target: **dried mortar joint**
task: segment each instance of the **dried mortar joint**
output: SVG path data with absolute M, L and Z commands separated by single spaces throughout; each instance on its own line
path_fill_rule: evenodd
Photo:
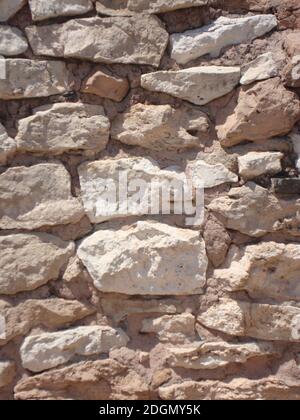
M 122 415 L 128 418 L 141 414 L 130 401 L 148 401 L 142 414 L 198 414 L 198 404 L 187 404 L 181 400 L 300 400 L 300 177 L 300 0 L 0 0 L 0 400 L 99 400 L 99 414 Z

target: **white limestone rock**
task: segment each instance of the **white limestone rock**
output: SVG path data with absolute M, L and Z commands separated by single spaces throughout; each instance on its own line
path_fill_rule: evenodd
M 240 83 L 243 85 L 247 85 L 253 83 L 257 81 L 265 80 L 270 78 L 279 76 L 281 68 L 283 64 L 283 60 L 282 60 L 274 54 L 272 52 L 268 52 L 259 56 L 254 60 L 248 64 L 244 65 L 241 69 L 242 77 Z
M 73 243 L 63 241 L 55 236 L 42 233 L 35 233 L 33 234 L 13 234 L 0 237 L 0 294 L 9 295 L 13 295 L 19 292 L 33 290 L 45 284 L 51 280 L 55 280 L 58 278 L 61 268 L 67 263 L 69 259 L 75 251 L 75 247 Z
M 186 169 L 186 173 L 188 177 L 192 179 L 193 186 L 196 188 L 198 187 L 211 188 L 221 185 L 225 183 L 233 183 L 238 182 L 238 176 L 234 173 L 228 170 L 223 164 L 219 164 L 211 165 L 202 160 L 197 160 L 187 164 Z
M 129 340 L 126 334 L 120 329 L 115 329 L 108 326 L 82 326 L 58 332 L 40 334 L 26 337 L 21 347 L 20 352 L 23 367 L 33 372 L 40 372 L 66 363 L 75 356 L 86 356 L 99 355 L 103 353 L 107 353 L 114 348 L 126 346 Z
M 204 242 L 197 231 L 193 231 L 189 229 L 182 229 L 161 223 L 141 221 L 134 226 L 123 230 L 103 229 L 84 239 L 78 249 L 78 256 L 86 267 L 94 282 L 95 287 L 102 292 L 112 292 L 130 295 L 190 295 L 202 293 L 206 280 L 206 272 L 208 263 Z
M 17 28 L 6 25 L 0 25 L 0 55 L 7 56 L 15 56 L 24 53 L 28 48 L 28 44 L 26 39 L 21 31 Z
M 105 18 L 96 17 L 70 20 L 64 23 L 41 26 L 32 26 L 26 28 L 26 33 L 31 47 L 35 55 L 43 55 L 55 57 L 74 58 L 96 62 L 107 63 L 136 64 L 144 64 L 158 67 L 168 43 L 169 37 L 160 20 L 153 16 L 141 15 L 138 19 L 134 18 L 119 17 Z
M 55 155 L 70 151 L 87 151 L 92 153 L 96 153 L 104 150 L 109 139 L 110 122 L 106 116 L 102 106 L 93 105 L 78 103 L 57 103 L 53 105 L 47 105 L 34 109 L 32 116 L 19 120 L 18 127 L 18 133 L 16 137 L 17 145 L 19 151 L 53 154 Z
M 3 125 L 0 122 L 0 165 L 6 165 L 7 161 L 7 159 L 15 153 L 16 149 L 16 144 L 15 140 L 9 137 Z
M 27 0 L 1 0 L 0 9 L 0 22 L 5 22 L 15 15 L 27 2 Z
M 281 152 L 250 152 L 242 156 L 238 156 L 239 173 L 243 178 L 248 179 L 252 179 L 259 176 L 267 174 L 274 175 L 282 171 L 282 166 L 281 161 L 284 156 Z
M 5 79 L 0 79 L 0 99 L 6 100 L 27 98 L 46 97 L 65 93 L 71 89 L 71 77 L 64 62 L 58 61 L 49 61 L 22 59 L 5 59 L 6 75 Z
M 220 17 L 213 23 L 197 29 L 189 30 L 183 33 L 178 33 L 171 35 L 170 39 L 171 49 L 171 56 L 178 64 L 185 64 L 195 59 L 204 55 L 209 54 L 213 57 L 218 57 L 224 47 L 245 43 L 249 43 L 269 32 L 277 26 L 277 20 L 275 16 L 271 15 L 260 15 L 237 18 Z
M 141 80 L 142 87 L 150 91 L 166 93 L 172 96 L 188 101 L 197 105 L 204 105 L 231 92 L 239 83 L 240 79 L 240 67 L 201 66 L 175 71 L 159 71 L 142 75 Z
M 93 10 L 93 2 L 90 0 L 29 0 L 29 4 L 31 11 L 33 21 L 40 21 L 61 16 L 71 16 L 84 14 L 92 10 Z

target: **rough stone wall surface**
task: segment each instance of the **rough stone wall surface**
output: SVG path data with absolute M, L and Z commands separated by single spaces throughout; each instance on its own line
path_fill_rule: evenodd
M 300 0 L 119 0 L 0 0 L 0 399 L 30 400 L 35 399 L 160 400 L 181 399 L 277 399 L 300 400 L 300 6 Z M 131 181 L 137 177 L 163 185 L 187 175 L 204 181 L 204 220 L 200 225 L 187 226 L 183 215 L 151 215 L 135 208 L 109 207 L 102 214 L 97 206 L 106 178 L 116 180 L 122 171 Z M 177 203 L 175 195 L 169 204 Z

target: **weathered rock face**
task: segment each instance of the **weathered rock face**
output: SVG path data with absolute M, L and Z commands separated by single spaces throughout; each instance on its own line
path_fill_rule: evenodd
M 82 242 L 78 250 L 78 255 L 94 280 L 95 287 L 100 291 L 122 293 L 132 295 L 138 294 L 151 295 L 176 295 L 201 293 L 205 283 L 207 260 L 204 244 L 198 232 L 186 229 L 180 229 L 159 223 L 149 222 L 138 222 L 136 226 L 127 230 L 116 231 L 104 229 L 97 232 Z
M 20 350 L 22 362 L 24 368 L 34 372 L 38 372 L 58 366 L 67 362 L 72 359 L 75 355 L 85 356 L 98 355 L 102 353 L 107 353 L 113 348 L 125 346 L 129 340 L 125 333 L 119 329 L 117 330 L 107 326 L 89 326 L 85 327 L 79 327 L 55 333 L 46 333 L 26 337 L 22 345 Z
M 283 200 L 278 198 L 266 189 L 253 183 L 249 183 L 241 187 L 231 189 L 227 196 L 223 196 L 215 199 L 209 204 L 208 208 L 221 217 L 225 225 L 229 229 L 236 230 L 245 234 L 256 237 L 260 237 L 269 232 L 284 231 L 295 235 L 299 235 L 299 222 L 297 214 L 299 212 L 300 200 Z
M 238 158 L 239 170 L 239 174 L 244 178 L 248 179 L 252 179 L 261 175 L 268 174 L 274 175 L 282 171 L 281 159 L 283 158 L 283 154 L 280 152 L 250 152 L 245 155 Z
M 289 384 L 275 377 L 269 377 L 265 379 L 253 380 L 242 378 L 234 379 L 227 383 L 223 381 L 212 381 L 214 380 L 195 382 L 197 381 L 186 381 L 181 384 L 160 387 L 159 392 L 160 397 L 164 400 L 280 400 L 284 399 L 291 400 L 298 400 L 299 396 L 299 386 L 289 386 Z
M 94 153 L 104 150 L 107 144 L 109 137 L 110 122 L 105 115 L 103 107 L 99 106 L 77 103 L 59 103 L 52 105 L 47 105 L 34 110 L 34 115 L 26 118 L 19 121 L 18 128 L 18 133 L 16 137 L 18 150 L 23 151 L 40 153 L 59 154 L 69 151 L 88 151 Z
M 2 388 L 9 385 L 12 381 L 15 375 L 16 371 L 15 367 L 15 363 L 10 361 L 0 361 L 0 388 Z
M 31 47 L 36 55 L 42 55 L 69 58 L 76 58 L 105 63 L 146 64 L 158 67 L 168 42 L 168 35 L 157 18 L 153 17 L 142 16 L 138 19 L 132 18 L 99 18 L 77 19 L 71 20 L 63 24 L 42 26 L 33 26 L 26 29 L 26 33 Z
M 186 168 L 186 172 L 188 176 L 192 179 L 193 185 L 195 188 L 199 187 L 204 186 L 204 188 L 210 188 L 227 183 L 233 183 L 238 181 L 238 176 L 229 170 L 222 164 L 211 165 L 201 160 L 197 160 L 187 164 Z
M 0 22 L 4 22 L 8 20 L 12 17 L 26 4 L 27 0 L 1 0 L 0 21 Z
M 27 42 L 21 31 L 19 29 L 11 27 L 7 25 L 0 25 L 0 54 L 6 56 L 15 56 L 23 53 L 27 50 L 28 46 Z
M 95 309 L 89 305 L 82 303 L 78 301 L 55 298 L 49 299 L 29 299 L 13 307 L 9 305 L 4 301 L 0 301 L 1 315 L 5 317 L 6 322 L 5 327 L 5 338 L 1 336 L 0 339 L 0 347 L 17 337 L 26 335 L 31 329 L 38 327 L 43 327 L 53 329 L 61 328 L 94 313 Z
M 271 344 L 267 343 L 257 343 L 253 342 L 249 343 L 233 344 L 220 341 L 221 342 L 205 342 L 196 344 L 194 343 L 180 347 L 168 347 L 168 355 L 166 358 L 166 363 L 170 366 L 178 368 L 192 369 L 196 370 L 201 369 L 215 369 L 226 366 L 232 363 L 244 363 L 251 358 L 260 357 L 276 353 Z
M 5 59 L 6 74 L 6 78 L 0 78 L 0 98 L 5 100 L 26 98 L 45 97 L 64 93 L 70 90 L 70 83 L 71 79 L 64 62 L 58 61 L 45 61 L 22 59 Z
M 62 267 L 68 260 L 74 251 L 74 245 L 63 241 L 51 235 L 41 233 L 39 234 L 16 234 L 0 237 L 0 294 L 11 295 L 23 291 L 35 289 L 51 280 L 56 280 Z
M 279 76 L 283 61 L 279 57 L 275 57 L 277 56 L 270 52 L 262 55 L 248 64 L 243 66 L 241 71 L 242 73 L 242 77 L 240 83 L 243 85 L 247 85 L 257 81 L 259 81 Z
M 225 265 L 227 267 L 215 271 L 214 276 L 220 281 L 224 282 L 227 288 L 232 291 L 245 290 L 252 296 L 296 301 L 300 300 L 300 289 L 298 279 L 298 275 L 300 263 L 300 245 L 296 244 L 281 244 L 273 242 L 263 242 L 257 245 L 249 245 L 244 248 L 240 249 L 234 246 L 230 249 Z
M 112 159 L 102 160 L 81 164 L 78 170 L 80 179 L 82 198 L 85 210 L 90 220 L 94 223 L 100 223 L 104 221 L 116 218 L 138 215 L 150 214 L 151 197 L 156 193 L 151 191 L 156 188 L 169 185 L 173 182 L 178 184 L 180 188 L 183 180 L 183 174 L 172 169 L 168 170 L 161 170 L 156 162 L 151 159 L 145 158 L 134 158 Z M 138 183 L 141 186 L 139 194 L 136 190 Z M 128 194 L 123 191 L 128 187 Z M 172 200 L 171 193 L 168 202 Z
M 129 90 L 129 84 L 126 79 L 118 78 L 100 71 L 96 71 L 93 75 L 89 76 L 83 83 L 81 90 L 83 93 L 87 93 L 96 95 L 105 98 L 111 99 L 117 102 L 122 101 L 127 94 Z
M 83 209 L 78 200 L 71 195 L 71 188 L 70 177 L 63 165 L 59 164 L 50 163 L 48 164 L 40 164 L 29 167 L 17 167 L 8 169 L 7 171 L 0 175 L 0 229 L 34 229 L 48 225 L 75 223 L 81 219 L 84 214 Z
M 143 321 L 141 332 L 144 333 L 152 333 L 157 335 L 158 339 L 162 342 L 167 343 L 171 343 L 175 345 L 189 343 L 194 341 L 197 339 L 195 329 L 195 318 L 192 314 L 186 313 L 178 315 L 167 315 L 157 318 L 152 319 L 150 318 Z
M 233 18 L 221 17 L 211 24 L 200 28 L 184 32 L 183 34 L 174 34 L 170 36 L 171 50 L 171 56 L 178 64 L 186 64 L 188 62 L 204 55 L 209 54 L 213 57 L 218 57 L 224 47 L 244 43 L 248 43 L 274 29 L 277 25 L 277 21 L 274 15 L 258 15 L 256 16 L 250 16 L 242 18 Z
M 224 262 L 231 240 L 230 236 L 227 231 L 224 227 L 223 224 L 218 221 L 216 217 L 209 215 L 208 219 L 205 224 L 203 233 L 203 237 L 205 242 L 206 247 L 207 255 L 209 259 L 212 263 L 214 267 L 218 267 Z
M 231 92 L 238 84 L 240 79 L 240 67 L 235 67 L 208 66 L 204 67 L 196 67 L 175 71 L 161 71 L 142 75 L 141 80 L 142 87 L 148 90 L 156 92 L 162 92 L 185 100 L 198 105 L 204 105 Z
M 33 20 L 35 21 L 39 21 L 60 16 L 69 16 L 85 14 L 93 9 L 93 4 L 91 0 L 67 0 L 63 1 L 51 0 L 29 0 L 29 4 Z
M 285 48 L 288 54 L 291 56 L 300 54 L 299 38 L 300 32 L 300 31 L 294 31 L 286 34 L 284 42 Z
M 145 376 L 138 373 L 128 367 L 114 360 L 109 359 L 107 360 L 90 361 L 82 363 L 78 363 L 61 369 L 53 370 L 23 380 L 19 382 L 15 389 L 15 398 L 21 400 L 40 399 L 44 400 L 53 399 L 63 400 L 71 398 L 77 400 L 105 400 L 109 399 L 116 400 L 125 400 L 150 399 L 150 387 Z
M 207 115 L 195 108 L 189 107 L 183 107 L 176 110 L 169 105 L 146 105 L 138 104 L 131 107 L 126 113 L 118 115 L 113 122 L 111 134 L 113 138 L 120 141 L 125 144 L 134 145 L 154 150 L 174 150 L 188 148 L 199 147 L 203 141 L 208 139 L 210 124 Z M 196 134 L 189 134 L 191 132 Z
M 113 2 L 110 0 L 97 0 L 96 4 L 97 10 L 99 13 L 110 16 L 131 16 L 139 13 L 150 14 L 155 14 L 167 12 L 179 9 L 200 6 L 204 6 L 208 4 L 209 0 L 143 0 L 142 2 L 138 0 L 114 0 Z
M 217 117 L 217 133 L 222 145 L 227 147 L 235 145 L 247 140 L 252 141 L 256 141 L 265 140 L 272 137 L 289 133 L 295 124 L 300 118 L 300 102 L 297 95 L 285 89 L 282 85 L 279 78 L 276 78 L 261 82 L 247 88 L 242 87 L 226 109 L 220 111 Z
M 13 139 L 9 137 L 3 125 L 0 122 L 0 165 L 4 165 L 7 163 L 7 159 L 11 156 L 13 155 L 16 150 L 16 143 Z
M 296 88 L 300 87 L 300 54 L 293 57 L 290 62 L 285 69 L 285 71 L 286 85 L 290 87 Z
M 227 298 L 222 300 L 217 304 L 212 306 L 205 312 L 198 316 L 198 321 L 208 328 L 220 331 L 233 336 L 247 336 L 265 340 L 276 341 L 283 341 L 300 342 L 300 330 L 299 326 L 300 318 L 300 308 L 291 306 L 285 306 L 255 303 L 253 304 L 242 301 L 237 301 Z

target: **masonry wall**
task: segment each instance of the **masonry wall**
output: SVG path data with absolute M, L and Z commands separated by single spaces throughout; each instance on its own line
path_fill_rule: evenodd
M 300 0 L 97 0 L 2 0 L 0 9 L 0 399 L 138 399 L 300 399 L 300 285 L 300 177 Z M 163 186 L 168 182 L 181 182 L 185 177 L 193 182 L 194 205 L 197 185 L 204 182 L 205 217 L 201 224 L 187 225 L 186 214 L 154 215 L 141 208 L 126 207 L 123 201 L 107 205 L 107 191 L 126 177 L 130 183 L 137 179 Z M 142 204 L 149 200 L 149 191 L 141 193 Z

